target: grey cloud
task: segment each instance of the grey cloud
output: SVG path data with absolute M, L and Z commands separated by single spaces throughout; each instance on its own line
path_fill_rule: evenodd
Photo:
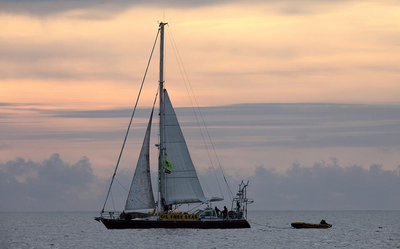
M 97 189 L 92 187 L 102 185 L 100 180 L 93 173 L 92 167 L 88 158 L 84 157 L 79 161 L 72 165 L 62 160 L 59 154 L 53 154 L 51 157 L 41 162 L 26 161 L 21 158 L 5 163 L 0 164 L 0 195 L 2 200 L 0 209 L 5 210 L 21 211 L 36 210 L 82 210 L 86 209 L 85 205 L 92 201 L 96 202 L 98 198 Z
M 241 104 L 228 106 L 206 107 L 200 108 L 215 145 L 219 148 L 284 147 L 300 148 L 347 147 L 399 148 L 400 134 L 400 106 L 395 104 L 391 105 L 345 104 L 319 103 L 289 104 L 263 104 Z M 16 127 L 3 125 L 3 139 L 26 139 L 30 140 L 51 139 L 72 139 L 113 140 L 122 137 L 125 131 L 126 126 L 120 126 L 113 130 L 102 131 L 96 122 L 96 129 L 82 130 L 84 131 L 36 130 L 34 134 L 28 129 L 16 131 Z M 131 108 L 123 108 L 112 110 L 89 110 L 85 111 L 65 110 L 48 110 L 26 106 L 19 106 L 15 108 L 28 110 L 43 116 L 42 120 L 58 118 L 109 119 L 126 119 L 126 125 L 132 112 Z M 192 108 L 175 108 L 186 137 L 191 141 L 200 141 L 201 137 L 197 125 Z M 139 108 L 136 113 L 132 128 L 141 128 L 145 126 L 150 112 L 150 108 Z M 143 136 L 140 132 L 133 136 Z M 13 108 L 12 104 L 7 108 Z M 1 104 L 7 106 L 7 103 Z
M 358 165 L 343 167 L 339 166 L 335 159 L 331 164 L 323 162 L 319 162 L 310 167 L 300 166 L 297 162 L 283 174 L 280 174 L 273 169 L 267 169 L 261 166 L 256 169 L 253 176 L 250 177 L 251 187 L 249 193 L 257 197 L 258 203 L 254 205 L 259 209 L 282 210 L 280 209 L 291 210 L 335 210 L 339 209 L 350 210 L 355 210 L 400 209 L 400 203 L 400 166 L 395 170 L 384 170 L 380 164 L 372 164 L 368 170 Z
M 400 115 L 400 106 L 396 104 L 350 104 L 320 103 L 251 103 L 249 104 L 237 104 L 225 106 L 205 107 L 200 107 L 201 111 L 207 116 L 211 117 L 211 122 L 223 113 L 230 117 L 255 116 L 262 117 L 267 115 L 272 118 L 271 121 L 278 121 L 277 119 L 281 115 L 296 116 L 303 117 L 302 121 L 321 117 L 330 121 L 336 120 L 340 116 L 344 121 L 349 118 L 356 120 L 378 120 L 390 118 L 398 119 L 392 115 Z M 46 112 L 45 110 L 37 109 L 37 111 L 53 115 L 53 116 L 71 118 L 77 117 L 104 118 L 123 117 L 130 114 L 132 110 L 130 107 L 125 109 L 78 111 L 69 110 L 69 111 L 58 110 Z M 192 107 L 176 107 L 177 111 L 181 115 L 186 117 L 194 113 Z M 146 113 L 150 113 L 149 108 L 138 109 L 141 116 L 145 116 Z M 241 125 L 245 122 L 243 121 L 238 124 L 234 121 L 234 125 Z M 286 119 L 281 119 L 281 123 L 286 123 Z M 214 122 L 218 122 L 217 118 Z M 2 103 L 5 105 L 8 103 Z
M 398 146 L 397 142 L 400 137 L 399 123 L 400 105 L 362 105 L 340 104 L 250 104 L 248 105 L 235 105 L 220 109 L 216 108 L 203 116 L 209 117 L 208 126 L 217 129 L 216 135 L 230 137 L 242 142 L 249 146 L 288 146 L 299 147 L 362 146 Z M 256 137 L 259 139 L 247 142 L 241 140 L 247 137 Z M 223 113 L 224 119 L 215 117 L 219 111 Z
M 90 141 L 109 140 L 107 141 L 114 140 L 119 140 L 116 138 L 121 138 L 125 135 L 123 130 L 117 131 L 100 132 L 96 131 L 88 131 L 78 132 L 76 131 L 72 132 L 68 131 L 56 132 L 50 132 L 43 130 L 41 131 L 37 131 L 35 135 L 28 132 L 21 131 L 20 133 L 15 133 L 2 135 L 3 139 L 11 139 L 15 141 L 18 140 L 49 140 L 66 141 L 64 140 L 72 141 L 76 140 L 77 141 Z
M 0 144 L 0 150 L 8 150 L 12 149 L 12 146 L 11 146 L 7 144 Z
M 253 172 L 248 172 L 250 183 L 248 191 L 248 197 L 253 198 L 256 202 L 250 206 L 250 210 L 375 210 L 400 209 L 400 164 L 397 170 L 384 170 L 381 164 L 372 164 L 368 170 L 358 165 L 343 167 L 338 164 L 337 160 L 333 158 L 332 163 L 318 162 L 311 166 L 303 166 L 295 163 L 283 173 L 260 166 Z M 1 201 L 0 210 L 26 211 L 73 210 L 100 210 L 103 204 L 110 178 L 102 179 L 93 174 L 91 165 L 88 158 L 83 158 L 78 162 L 71 165 L 62 160 L 58 154 L 54 155 L 40 163 L 29 161 L 19 158 L 0 165 L 0 195 Z M 133 174 L 133 169 L 123 169 L 118 172 L 106 210 L 113 210 L 113 202 L 118 211 L 123 207 Z M 214 170 L 210 168 L 198 173 L 207 196 L 221 196 L 220 187 L 225 198 L 224 202 L 215 204 L 230 206 L 230 198 L 225 184 L 220 176 L 220 170 L 216 169 L 219 176 L 219 187 L 215 179 Z M 238 184 L 242 179 L 229 174 L 225 174 L 234 195 Z M 156 191 L 156 173 L 152 171 L 153 187 Z
M 12 107 L 16 106 L 20 106 L 20 104 L 14 103 L 0 103 L 0 106 L 5 107 L 12 106 Z
M 0 7 L 1 11 L 6 13 L 29 14 L 35 16 L 42 17 L 72 10 L 81 9 L 93 8 L 97 4 L 102 5 L 103 1 L 90 0 L 82 1 L 67 0 L 61 1 L 41 0 L 25 1 L 27 0 L 12 1 L 4 0 L 0 2 Z
M 230 1 L 225 0 L 199 1 L 170 0 L 166 1 L 156 0 L 149 1 L 141 0 L 137 1 L 119 0 L 110 2 L 99 0 L 86 0 L 82 1 L 74 0 L 63 0 L 59 1 L 43 0 L 2 0 L 0 3 L 0 11 L 8 13 L 28 14 L 39 17 L 45 17 L 73 10 L 83 9 L 84 10 L 94 10 L 99 13 L 75 16 L 78 18 L 91 19 L 99 20 L 112 18 L 112 13 L 118 13 L 135 6 L 153 6 L 162 7 L 185 8 L 195 8 L 230 3 L 234 2 L 247 4 L 251 3 L 269 3 L 277 5 L 274 9 L 282 14 L 293 15 L 298 15 L 313 14 L 321 11 L 323 5 L 328 4 L 340 4 L 353 1 L 355 0 L 345 0 L 332 2 L 328 0 L 317 0 L 307 1 L 303 3 L 299 3 L 299 1 L 289 0 L 280 1 L 276 0 L 260 1 L 261 0 L 244 1 L 240 0 Z
M 367 105 L 345 104 L 313 104 L 308 104 L 249 104 L 215 107 L 205 107 L 201 109 L 210 133 L 215 135 L 215 142 L 220 146 L 231 146 L 235 147 L 239 145 L 245 147 L 250 146 L 278 146 L 301 147 L 332 147 L 343 146 L 354 147 L 358 146 L 365 147 L 393 146 L 397 147 L 400 139 L 400 105 Z M 192 108 L 176 108 L 182 127 L 188 135 L 196 136 L 196 129 L 190 129 L 197 127 L 197 123 L 187 120 L 194 120 Z M 89 115 L 100 116 L 112 115 L 111 111 L 100 112 L 96 113 L 89 113 Z M 226 137 L 233 138 L 241 143 L 230 144 L 226 142 Z M 145 113 L 150 111 L 141 109 L 142 117 L 146 117 Z M 123 111 L 119 109 L 118 113 L 122 115 Z M 251 139 L 255 137 L 259 138 L 257 140 Z M 68 114 L 73 116 L 73 112 Z
M 96 15 L 94 19 L 105 19 L 109 18 L 109 13 L 117 13 L 125 10 L 133 6 L 141 6 L 139 5 L 151 6 L 155 5 L 160 6 L 179 7 L 183 8 L 192 7 L 196 7 L 221 3 L 226 1 L 221 0 L 209 1 L 205 2 L 201 1 L 191 1 L 175 0 L 163 1 L 157 0 L 147 1 L 141 0 L 137 1 L 119 0 L 110 2 L 99 0 L 87 0 L 83 1 L 71 0 L 54 1 L 46 0 L 38 0 L 28 1 L 24 0 L 10 1 L 4 0 L 0 2 L 0 8 L 3 12 L 10 13 L 17 13 L 30 14 L 36 16 L 46 16 L 79 9 L 88 9 L 109 12 L 102 15 Z M 79 18 L 92 19 L 93 14 L 88 16 L 82 16 Z
M 4 102 L 0 102 L 0 107 L 4 108 L 7 107 L 13 108 L 14 107 L 21 107 L 25 108 L 31 106 L 42 106 L 46 104 L 40 103 L 12 103 Z
M 131 109 L 123 108 L 123 109 L 101 110 L 95 110 L 79 111 L 69 110 L 58 112 L 60 111 L 46 111 L 46 113 L 55 117 L 68 118 L 123 118 L 130 117 L 132 113 L 133 109 Z M 135 113 L 136 117 L 143 118 L 150 115 L 150 108 L 138 108 Z M 43 112 L 43 110 L 39 110 L 37 111 Z

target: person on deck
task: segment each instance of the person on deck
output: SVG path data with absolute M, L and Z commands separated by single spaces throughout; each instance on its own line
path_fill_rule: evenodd
M 224 210 L 222 212 L 224 220 L 226 218 L 228 214 L 228 210 L 226 206 L 224 206 Z
M 219 210 L 217 206 L 215 206 L 215 210 L 217 217 L 219 217 L 221 212 L 221 210 Z

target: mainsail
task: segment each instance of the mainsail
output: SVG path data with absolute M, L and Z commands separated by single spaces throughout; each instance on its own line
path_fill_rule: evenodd
M 183 135 L 170 99 L 166 90 L 165 91 L 165 158 L 173 167 L 169 174 L 164 174 L 164 182 L 162 185 L 162 194 L 165 199 L 166 204 L 175 204 L 199 202 L 205 202 L 209 201 L 205 197 L 192 161 Z
M 125 211 L 151 208 L 155 208 L 155 205 L 151 182 L 150 173 L 149 147 L 150 141 L 151 126 L 154 108 L 151 113 L 149 121 L 142 146 L 138 161 L 129 192 L 126 203 L 125 207 Z

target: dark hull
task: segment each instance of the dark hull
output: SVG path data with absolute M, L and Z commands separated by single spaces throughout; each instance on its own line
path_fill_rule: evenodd
M 330 224 L 318 224 L 310 223 L 298 222 L 294 222 L 290 224 L 295 228 L 299 229 L 306 228 L 322 229 L 326 229 L 332 227 L 332 225 Z
M 101 222 L 109 229 L 140 229 L 163 228 L 170 228 L 199 229 L 233 229 L 250 228 L 249 223 L 245 220 L 196 220 L 186 221 L 178 220 L 180 221 L 166 220 L 128 220 L 130 221 L 113 219 L 95 218 Z

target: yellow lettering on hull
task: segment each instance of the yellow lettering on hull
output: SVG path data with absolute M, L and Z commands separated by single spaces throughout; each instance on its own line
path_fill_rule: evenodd
M 160 214 L 160 220 L 199 220 L 199 215 L 197 214 L 186 214 L 179 212 L 172 212 L 174 213 L 170 213 Z

